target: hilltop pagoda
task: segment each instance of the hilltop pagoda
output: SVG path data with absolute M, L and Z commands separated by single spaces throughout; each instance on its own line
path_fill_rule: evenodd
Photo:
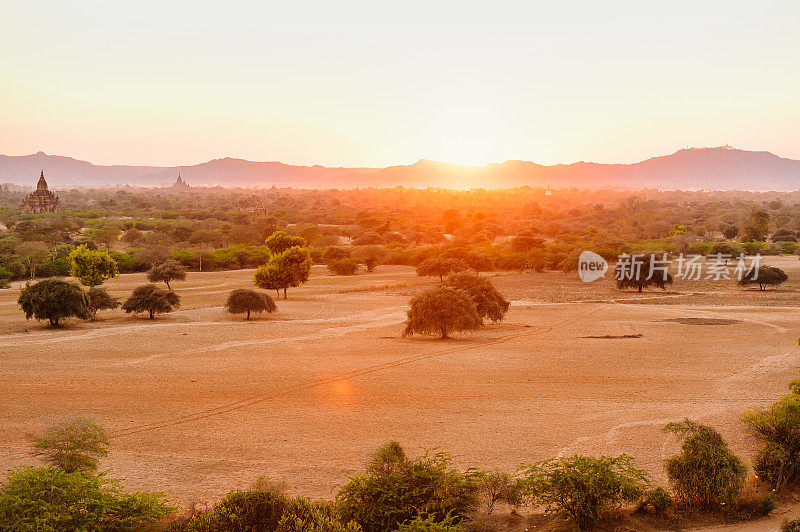
M 59 212 L 61 209 L 59 197 L 47 188 L 48 186 L 42 171 L 35 191 L 25 198 L 19 207 L 22 213 L 27 213 Z
M 179 172 L 177 179 L 173 185 L 172 186 L 173 188 L 180 189 L 186 189 L 190 188 L 190 187 L 186 181 L 182 179 L 182 178 Z

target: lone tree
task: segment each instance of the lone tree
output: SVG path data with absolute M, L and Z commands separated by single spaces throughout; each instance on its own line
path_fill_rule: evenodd
M 665 425 L 664 431 L 675 434 L 682 442 L 681 453 L 666 460 L 664 464 L 665 471 L 679 498 L 689 505 L 693 505 L 703 508 L 712 508 L 735 503 L 744 487 L 746 479 L 746 468 L 742 461 L 730 451 L 722 436 L 712 427 L 695 423 L 688 419 Z
M 42 457 L 47 464 L 60 468 L 69 473 L 77 471 L 92 471 L 97 468 L 98 458 L 106 456 L 108 452 L 109 441 L 104 428 L 91 420 L 83 417 L 73 417 L 60 420 L 49 428 L 41 435 L 33 438 L 34 448 L 34 455 Z
M 372 272 L 376 266 L 386 260 L 387 254 L 386 250 L 382 246 L 376 245 L 367 245 L 357 248 L 355 251 L 355 256 L 359 258 L 366 267 L 368 272 Z
M 748 270 L 739 281 L 739 285 L 744 286 L 751 284 L 758 284 L 761 292 L 768 286 L 777 286 L 788 280 L 787 274 L 782 270 L 776 267 L 768 266 L 760 266 L 754 269 Z
M 98 310 L 115 309 L 119 307 L 120 303 L 118 299 L 111 296 L 105 289 L 98 287 L 92 287 L 86 292 L 89 300 L 89 308 L 93 319 L 95 318 Z
M 271 234 L 265 241 L 266 246 L 275 254 L 280 254 L 293 247 L 303 247 L 307 246 L 306 240 L 300 236 L 290 235 L 284 231 L 280 230 Z
M 277 255 L 273 256 L 267 264 L 258 268 L 254 274 L 254 284 L 258 287 L 264 289 L 273 289 L 277 292 L 283 289 L 284 299 L 287 299 L 287 288 L 296 287 L 308 281 L 312 262 L 308 249 L 294 246 Z
M 231 292 L 226 303 L 226 308 L 229 313 L 236 314 L 246 313 L 246 320 L 250 319 L 251 312 L 259 313 L 264 312 L 271 313 L 276 311 L 277 307 L 273 299 L 267 294 L 258 292 L 251 289 L 236 289 Z
M 482 320 L 477 310 L 475 303 L 465 291 L 445 286 L 438 287 L 425 291 L 410 300 L 410 309 L 407 314 L 408 318 L 403 336 L 414 334 L 439 334 L 442 339 L 448 338 L 450 332 L 476 329 L 482 325 Z
M 416 271 L 419 276 L 439 276 L 441 281 L 443 281 L 444 276 L 469 269 L 467 265 L 462 259 L 446 258 L 431 258 L 424 261 L 418 265 Z
M 147 273 L 147 278 L 151 283 L 155 283 L 161 281 L 165 282 L 168 290 L 171 290 L 170 281 L 177 280 L 185 280 L 186 276 L 186 268 L 179 262 L 173 259 L 169 259 L 152 267 Z
M 481 318 L 487 318 L 494 322 L 501 321 L 511 305 L 494 286 L 488 278 L 483 277 L 472 271 L 466 271 L 453 274 L 446 280 L 446 285 L 466 292 L 476 305 L 476 310 Z
M 18 301 L 28 320 L 32 317 L 38 320 L 49 320 L 51 326 L 57 328 L 60 324 L 60 320 L 74 316 L 83 319 L 89 319 L 91 315 L 87 293 L 77 283 L 56 279 L 46 279 L 33 284 L 28 283 L 21 291 Z
M 635 254 L 625 257 L 618 262 L 615 272 L 615 277 L 618 289 L 635 288 L 640 292 L 645 288 L 654 286 L 664 290 L 667 284 L 673 284 L 673 279 L 669 271 L 659 269 L 668 267 L 660 262 L 661 260 L 652 253 L 646 254 Z
M 154 319 L 156 313 L 166 313 L 171 312 L 180 306 L 180 298 L 175 292 L 162 289 L 153 284 L 138 286 L 122 306 L 126 313 L 130 313 L 149 312 L 149 319 Z
M 81 245 L 72 251 L 69 255 L 71 266 L 70 274 L 84 285 L 90 287 L 95 287 L 101 285 L 108 279 L 118 276 L 118 269 L 116 261 L 111 257 L 107 251 L 88 250 L 85 245 Z

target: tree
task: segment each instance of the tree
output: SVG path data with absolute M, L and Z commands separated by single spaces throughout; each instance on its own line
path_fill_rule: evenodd
M 445 286 L 438 287 L 425 291 L 410 300 L 410 309 L 407 314 L 408 318 L 403 336 L 414 334 L 439 334 L 442 339 L 448 338 L 450 332 L 476 329 L 482 325 L 482 320 L 473 301 L 465 291 Z
M 273 256 L 267 264 L 258 268 L 254 275 L 254 283 L 258 288 L 266 289 L 283 290 L 285 300 L 287 296 L 287 288 L 296 287 L 308 281 L 312 262 L 308 249 L 295 246 L 290 248 L 279 254 Z
M 751 214 L 741 232 L 742 236 L 741 240 L 746 242 L 749 241 L 765 241 L 769 231 L 769 214 L 764 211 L 756 211 Z
M 107 251 L 101 251 L 89 250 L 85 245 L 81 245 L 72 251 L 69 255 L 71 266 L 70 274 L 75 278 L 79 279 L 82 284 L 89 287 L 94 287 L 102 284 L 108 279 L 118 276 L 118 266 L 115 260 L 111 257 Z
M 61 320 L 74 316 L 83 319 L 89 319 L 91 315 L 88 297 L 84 291 L 77 283 L 56 279 L 46 279 L 33 284 L 28 283 L 21 291 L 18 301 L 28 320 L 32 317 L 38 320 L 49 320 L 51 327 L 58 327 Z
M 604 511 L 624 503 L 638 500 L 650 482 L 649 473 L 635 467 L 633 458 L 624 454 L 617 457 L 602 456 L 598 458 L 576 455 L 572 457 L 546 460 L 533 465 L 526 472 L 526 482 L 535 502 L 544 506 L 549 515 L 572 518 L 581 530 L 590 530 L 598 523 Z
M 236 314 L 246 313 L 246 320 L 250 319 L 251 312 L 259 313 L 264 312 L 271 313 L 276 311 L 277 307 L 274 301 L 269 295 L 250 289 L 236 289 L 231 292 L 226 303 L 226 308 L 229 313 Z
M 143 492 L 128 493 L 122 490 L 118 480 L 109 478 L 103 473 L 96 475 L 80 471 L 69 472 L 57 467 L 42 468 L 24 468 L 13 470 L 9 473 L 0 492 L 0 520 L 3 530 L 24 531 L 84 531 L 91 532 L 110 531 L 149 530 L 160 521 L 174 513 L 174 509 L 168 505 L 163 494 L 154 494 Z
M 113 242 L 117 241 L 121 232 L 120 228 L 112 225 L 105 225 L 93 231 L 93 239 L 97 242 L 104 244 L 107 250 L 109 250 Z
M 672 284 L 674 280 L 667 270 L 659 271 L 659 267 L 658 261 L 662 261 L 652 253 L 646 254 L 633 254 L 620 259 L 615 270 L 615 277 L 618 289 L 635 288 L 640 292 L 645 288 L 655 286 L 664 290 L 667 284 Z
M 758 284 L 761 292 L 768 286 L 777 286 L 788 280 L 787 274 L 782 270 L 776 267 L 768 266 L 757 266 L 759 267 L 746 271 L 737 284 L 744 286 L 751 284 Z
M 34 438 L 35 455 L 43 457 L 44 461 L 51 466 L 59 467 L 69 473 L 77 471 L 92 471 L 97 469 L 98 458 L 107 456 L 109 441 L 104 428 L 88 418 L 80 417 L 64 418 L 51 426 L 41 435 Z
M 446 286 L 465 291 L 475 303 L 478 314 L 481 318 L 487 318 L 494 322 L 501 321 L 511 305 L 494 286 L 490 280 L 486 277 L 482 277 L 475 272 L 466 271 L 456 273 L 451 275 L 446 282 Z
M 336 275 L 353 275 L 358 271 L 360 264 L 359 259 L 350 257 L 352 258 L 339 259 L 328 262 L 327 267 L 330 272 Z
M 738 236 L 739 232 L 739 228 L 734 225 L 728 225 L 722 228 L 722 233 L 725 238 L 730 240 L 734 239 Z
M 695 423 L 688 419 L 683 421 L 671 423 L 665 426 L 665 432 L 674 433 L 682 442 L 681 453 L 665 460 L 665 471 L 678 497 L 688 504 L 708 509 L 736 502 L 745 484 L 746 478 L 746 468 L 742 461 L 730 451 L 722 436 L 710 426 Z
M 37 241 L 23 242 L 16 246 L 16 253 L 24 259 L 31 280 L 35 278 L 36 268 L 38 266 L 48 259 L 49 255 L 49 251 L 47 246 L 44 242 Z
M 153 284 L 148 284 L 137 287 L 121 307 L 127 313 L 149 312 L 149 319 L 154 319 L 156 313 L 167 313 L 171 312 L 180 306 L 180 298 L 175 292 L 162 289 Z
M 125 243 L 130 245 L 134 245 L 142 239 L 143 235 L 137 228 L 133 227 L 125 231 L 122 235 L 121 240 Z
M 265 243 L 270 250 L 275 254 L 280 254 L 293 247 L 303 247 L 307 246 L 306 240 L 300 236 L 290 235 L 284 231 L 280 230 L 274 232 L 266 239 Z
M 728 242 L 715 242 L 709 249 L 707 254 L 709 257 L 717 255 L 723 258 L 735 258 L 744 254 L 744 250 L 739 244 Z
M 463 271 L 468 269 L 467 264 L 462 259 L 446 258 L 438 258 L 433 258 L 427 259 L 418 265 L 416 271 L 419 276 L 439 276 L 441 282 L 445 276 L 457 272 Z
M 352 520 L 359 524 L 365 532 L 383 532 L 397 529 L 402 523 L 413 520 L 417 517 L 439 523 L 449 520 L 456 524 L 472 512 L 477 501 L 475 483 L 463 473 L 450 467 L 452 457 L 445 453 L 427 454 L 415 460 L 409 460 L 397 442 L 391 442 L 378 450 L 365 474 L 352 477 L 336 496 L 336 506 L 344 520 Z M 385 462 L 389 467 L 374 467 L 376 462 Z
M 333 246 L 328 246 L 323 252 L 321 256 L 321 261 L 327 264 L 332 261 L 344 259 L 351 257 L 351 250 L 343 247 Z
M 366 267 L 368 272 L 372 272 L 376 266 L 386 260 L 387 254 L 386 250 L 382 246 L 376 245 L 368 245 L 360 247 L 355 250 L 355 256 L 359 258 Z
M 111 296 L 105 289 L 98 287 L 92 287 L 86 292 L 89 300 L 89 308 L 92 315 L 92 319 L 94 319 L 98 310 L 115 309 L 119 307 L 120 303 L 118 299 Z
M 170 281 L 177 280 L 185 280 L 186 276 L 186 268 L 179 262 L 173 259 L 169 259 L 152 267 L 147 273 L 147 278 L 151 283 L 155 283 L 161 281 L 165 282 L 168 290 L 171 290 Z
M 800 481 L 800 380 L 793 380 L 789 386 L 792 393 L 783 397 L 768 409 L 750 412 L 743 416 L 743 421 L 762 443 L 755 460 L 754 468 L 760 477 L 770 482 L 775 490 L 779 491 Z
M 0 265 L 0 288 L 6 288 L 13 276 L 12 272 Z

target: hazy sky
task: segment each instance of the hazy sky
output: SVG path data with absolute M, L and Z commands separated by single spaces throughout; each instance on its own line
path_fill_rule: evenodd
M 41 150 L 102 163 L 141 164 L 190 164 L 225 156 L 292 163 L 354 166 L 404 164 L 423 158 L 470 163 L 523 159 L 546 163 L 578 161 L 631 162 L 688 146 L 732 145 L 800 159 L 800 3 L 796 1 L 530 1 L 508 2 L 364 1 L 200 2 L 38 1 L 0 0 L 0 154 L 22 155 Z

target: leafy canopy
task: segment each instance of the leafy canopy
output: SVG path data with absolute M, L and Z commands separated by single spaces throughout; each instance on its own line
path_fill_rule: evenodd
M 271 234 L 265 241 L 266 246 L 275 254 L 280 254 L 293 247 L 306 247 L 308 242 L 302 237 L 288 234 L 284 231 L 280 230 Z
M 482 320 L 477 310 L 475 303 L 465 291 L 445 286 L 440 286 L 425 291 L 411 299 L 410 308 L 407 314 L 408 318 L 403 336 L 415 334 L 439 334 L 441 338 L 448 338 L 452 331 L 475 330 L 482 325 Z
M 180 297 L 174 292 L 165 290 L 153 284 L 138 286 L 121 307 L 127 313 L 132 313 L 148 312 L 150 319 L 154 319 L 156 313 L 167 313 L 171 312 L 180 306 Z
M 74 316 L 83 319 L 91 318 L 88 296 L 77 283 L 58 279 L 46 279 L 33 284 L 28 283 L 21 291 L 18 301 L 28 320 L 32 317 L 38 320 L 49 320 L 50 324 L 55 327 L 59 326 L 61 320 Z
M 116 262 L 107 251 L 89 250 L 85 245 L 81 245 L 73 250 L 69 255 L 71 263 L 70 275 L 80 280 L 81 284 L 90 287 L 94 287 L 102 284 L 107 280 L 118 276 L 118 266 Z
M 465 271 L 452 274 L 446 281 L 446 286 L 465 291 L 475 303 L 477 312 L 481 318 L 487 318 L 494 322 L 501 321 L 511 305 L 495 287 L 489 278 L 478 275 L 475 271 Z
M 154 266 L 147 273 L 148 280 L 152 283 L 163 281 L 167 286 L 167 288 L 171 290 L 170 281 L 177 280 L 185 280 L 186 276 L 186 268 L 179 262 L 173 259 L 169 259 Z
M 267 294 L 258 292 L 251 289 L 236 289 L 231 292 L 226 302 L 226 308 L 229 313 L 236 314 L 246 314 L 249 320 L 251 312 L 259 313 L 264 312 L 271 313 L 276 311 L 277 307 L 273 299 Z
M 97 468 L 98 458 L 106 456 L 108 452 L 109 440 L 103 427 L 89 419 L 81 417 L 64 418 L 51 426 L 41 435 L 34 438 L 35 455 L 43 457 L 44 461 L 52 466 L 59 467 L 67 472 L 84 471 L 91 471 Z

